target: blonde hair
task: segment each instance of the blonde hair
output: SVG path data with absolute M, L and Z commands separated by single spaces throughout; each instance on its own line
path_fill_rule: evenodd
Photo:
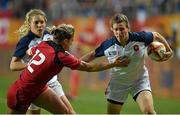
M 16 32 L 20 37 L 22 37 L 26 35 L 30 30 L 30 24 L 33 16 L 40 15 L 42 15 L 44 18 L 45 22 L 47 22 L 46 14 L 41 10 L 39 9 L 32 9 L 28 12 L 27 12 L 24 23 L 23 24 Z
M 60 25 L 56 27 L 57 26 L 48 27 L 48 30 L 50 33 L 51 34 L 55 37 L 53 38 L 58 40 L 58 42 L 59 42 L 65 39 L 69 39 L 74 36 L 74 34 L 75 30 L 73 26 L 69 24 L 62 24 Z

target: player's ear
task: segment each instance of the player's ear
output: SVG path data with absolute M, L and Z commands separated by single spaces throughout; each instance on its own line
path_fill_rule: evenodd
M 67 43 L 68 45 L 69 41 L 68 39 L 64 39 L 63 41 L 66 45 Z
M 110 30 L 113 32 L 113 28 L 111 26 Z

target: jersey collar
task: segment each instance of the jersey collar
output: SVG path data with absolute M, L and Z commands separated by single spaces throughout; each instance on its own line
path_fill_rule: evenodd
M 54 42 L 50 40 L 51 41 L 46 41 L 48 44 L 56 49 L 63 51 L 65 51 L 63 47 L 62 46 L 57 44 Z
M 114 40 L 116 44 L 117 42 L 117 45 L 123 46 L 117 39 L 114 35 L 113 38 L 113 42 Z M 131 35 L 129 31 L 128 33 L 129 35 L 128 36 L 128 40 L 126 46 L 131 40 L 131 36 L 130 38 Z

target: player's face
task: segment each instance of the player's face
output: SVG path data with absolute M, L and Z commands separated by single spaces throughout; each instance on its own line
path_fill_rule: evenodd
M 70 39 L 65 39 L 65 45 L 64 49 L 67 51 L 69 51 L 71 44 L 72 46 L 73 41 L 73 37 Z
M 30 28 L 32 32 L 40 37 L 42 37 L 45 30 L 46 24 L 46 22 L 43 16 L 41 15 L 36 15 L 32 17 L 30 25 Z
M 120 22 L 122 23 L 114 23 L 111 29 L 113 33 L 117 39 L 120 43 L 126 43 L 128 39 L 128 35 L 129 29 L 124 22 Z

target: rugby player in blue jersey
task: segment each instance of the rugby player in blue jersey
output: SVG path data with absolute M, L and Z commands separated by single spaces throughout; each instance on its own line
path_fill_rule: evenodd
M 105 93 L 107 98 L 108 105 L 107 106 L 107 113 L 110 114 L 119 114 L 121 111 L 123 105 L 127 99 L 128 95 L 130 94 L 137 103 L 142 113 L 147 114 L 156 114 L 156 112 L 153 105 L 153 98 L 152 96 L 150 84 L 148 71 L 146 67 L 144 62 L 145 52 L 147 47 L 150 43 L 154 41 L 158 41 L 164 44 L 166 48 L 167 52 L 164 52 L 164 57 L 161 61 L 165 61 L 169 59 L 173 54 L 172 50 L 168 44 L 163 36 L 156 32 L 144 32 L 146 31 L 138 32 L 130 32 L 130 27 L 129 22 L 127 17 L 123 14 L 118 13 L 114 15 L 111 19 L 111 31 L 112 31 L 114 35 L 100 44 L 100 46 L 98 47 L 93 51 L 82 57 L 82 61 L 83 60 L 87 62 L 94 60 L 94 59 L 99 57 L 106 56 L 110 64 L 111 63 L 118 57 L 121 56 L 127 56 L 130 60 L 130 62 L 127 67 L 116 67 L 112 68 L 111 73 L 111 79 Z

